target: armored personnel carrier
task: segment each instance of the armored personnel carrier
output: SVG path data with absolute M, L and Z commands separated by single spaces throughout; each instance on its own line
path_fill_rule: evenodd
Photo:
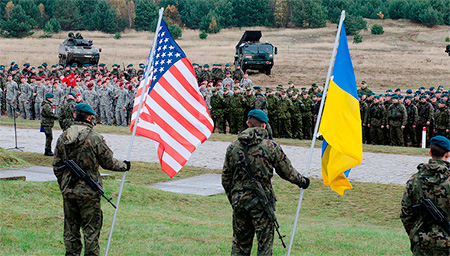
M 261 72 L 265 72 L 266 76 L 271 74 L 271 70 L 274 64 L 274 54 L 277 54 L 277 48 L 268 42 L 262 43 L 259 41 L 262 35 L 261 31 L 245 31 L 245 32 L 236 46 L 235 58 L 234 65 L 240 64 L 241 68 L 244 72 L 248 69 L 258 70 Z
M 59 63 L 63 63 L 67 65 L 70 65 L 74 63 L 81 64 L 98 64 L 100 58 L 100 54 L 101 50 L 93 46 L 92 40 L 84 40 L 80 33 L 76 33 L 76 35 L 70 32 L 67 39 L 61 44 L 60 44 L 58 52 L 59 54 Z

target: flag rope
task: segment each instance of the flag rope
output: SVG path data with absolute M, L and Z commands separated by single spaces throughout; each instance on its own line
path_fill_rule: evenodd
M 334 46 L 330 62 L 325 85 L 321 102 L 318 115 L 316 122 L 313 136 L 311 145 L 308 159 L 304 176 L 307 177 L 309 172 L 315 143 L 323 110 L 326 96 L 328 89 L 333 67 L 334 65 L 335 57 L 339 41 L 341 31 L 342 27 L 345 17 L 345 10 L 341 11 L 341 16 L 338 28 Z M 297 207 L 295 219 L 292 230 L 288 249 L 287 256 L 290 256 L 294 239 L 295 232 L 298 220 L 299 213 L 301 208 L 301 204 L 303 199 L 304 189 L 302 188 L 301 190 Z
M 135 121 L 131 138 L 127 155 L 126 160 L 129 161 L 134 140 L 139 119 L 140 112 L 142 108 L 144 98 L 146 93 L 145 88 L 147 85 L 141 83 L 146 80 L 144 78 L 141 82 L 140 86 L 144 86 L 141 93 L 140 97 L 140 101 Z M 107 256 L 109 249 L 112 236 L 115 222 L 118 210 L 122 192 L 125 180 L 126 172 L 123 172 L 121 183 L 119 191 L 115 210 L 111 226 L 105 253 L 104 255 Z M 153 58 L 155 50 L 157 36 L 159 31 L 163 13 L 164 8 L 159 8 L 159 16 L 157 25 L 153 42 L 149 60 L 153 62 Z M 146 69 L 149 68 L 151 63 L 147 63 Z

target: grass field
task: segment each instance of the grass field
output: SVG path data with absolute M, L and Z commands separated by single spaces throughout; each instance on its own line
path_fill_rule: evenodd
M 109 255 L 185 255 L 190 256 L 229 255 L 232 235 L 231 224 L 231 208 L 224 194 L 207 197 L 192 195 L 181 195 L 149 188 L 147 185 L 157 182 L 169 180 L 156 164 L 133 162 L 132 169 L 126 177 L 130 182 L 125 184 Z M 293 247 L 292 255 L 409 255 L 409 241 L 398 217 L 403 186 L 353 182 L 354 189 L 346 192 L 342 197 L 333 192 L 319 180 L 313 180 L 310 188 L 306 190 Z M 0 255 L 64 255 L 64 250 L 62 234 L 63 222 L 62 199 L 56 182 L 46 182 L 0 181 Z M 281 226 L 281 233 L 288 236 L 284 239 L 288 242 L 294 218 L 297 201 L 300 190 L 295 186 L 276 177 L 273 182 L 277 197 L 277 216 Z M 101 248 L 104 253 L 113 213 L 113 208 L 103 200 L 104 222 L 101 237 Z M 14 152 L 17 156 L 31 164 L 50 165 L 51 159 L 35 153 Z M 220 170 L 208 170 L 188 167 L 174 177 L 179 179 L 205 173 L 220 173 Z M 116 199 L 120 181 L 105 180 L 104 185 L 106 193 Z M 274 255 L 285 255 L 286 251 L 276 238 L 274 246 Z
M 371 88 L 381 92 L 387 88 L 417 88 L 422 85 L 428 87 L 443 84 L 448 90 L 448 70 L 450 59 L 445 52 L 445 37 L 450 36 L 449 26 L 424 27 L 406 20 L 367 20 L 369 30 L 360 32 L 364 41 L 358 45 L 352 44 L 353 36 L 348 37 L 350 50 L 358 84 L 363 80 L 367 81 Z M 278 49 L 273 74 L 269 77 L 263 74 L 252 73 L 250 77 L 255 83 L 264 87 L 274 87 L 279 84 L 285 84 L 292 79 L 297 87 L 309 86 L 314 82 L 320 85 L 325 82 L 336 31 L 336 24 L 328 24 L 327 28 L 313 29 L 271 29 L 262 27 L 226 29 L 217 34 L 208 35 L 207 40 L 199 40 L 199 30 L 183 30 L 183 37 L 177 41 L 186 53 L 191 62 L 204 63 L 231 63 L 234 59 L 234 48 L 246 29 L 262 30 L 263 36 L 260 40 L 272 42 Z M 115 63 L 122 65 L 130 63 L 146 63 L 154 33 L 130 31 L 122 32 L 122 39 L 116 41 L 111 34 L 84 31 L 83 36 L 87 39 L 92 39 L 97 47 L 102 48 L 101 61 L 110 66 Z M 2 39 L 0 46 L 0 64 L 8 64 L 12 61 L 22 64 L 29 61 L 35 67 L 45 61 L 52 64 L 58 62 L 58 46 L 67 36 L 67 32 L 62 32 L 47 39 L 38 38 L 43 32 L 37 30 L 33 37 L 21 39 Z M 376 23 L 381 24 L 386 32 L 382 35 L 370 35 L 370 27 Z

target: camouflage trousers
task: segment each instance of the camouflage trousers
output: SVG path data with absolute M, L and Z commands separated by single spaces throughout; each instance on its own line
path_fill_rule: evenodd
M 13 114 L 17 119 L 16 103 L 15 101 L 13 104 L 11 100 L 7 100 L 6 103 L 6 108 L 8 117 L 11 118 L 13 117 Z
M 377 145 L 382 145 L 384 142 L 383 137 L 384 139 L 384 133 L 383 135 L 384 129 L 382 129 L 380 125 L 374 126 L 371 125 L 370 130 L 370 135 L 371 139 L 370 140 L 372 144 Z
M 436 128 L 435 131 L 434 136 L 439 135 L 443 136 L 444 137 L 448 138 L 448 134 L 449 135 L 446 131 L 446 129 L 440 129 Z
M 302 123 L 302 119 L 301 116 L 295 116 L 295 115 L 292 117 L 291 118 L 292 134 L 294 138 L 303 139 Z
M 127 113 L 125 109 L 124 111 L 122 107 L 116 107 L 115 115 L 116 117 L 116 121 L 118 126 L 127 126 L 127 121 L 126 117 Z
M 66 256 L 81 255 L 82 247 L 80 230 L 81 228 L 84 236 L 85 252 L 84 256 L 96 256 L 100 254 L 99 239 L 103 218 L 100 201 L 100 196 L 92 199 L 71 199 L 63 198 L 64 215 L 64 242 L 66 250 Z
M 400 126 L 391 126 L 389 127 L 391 142 L 393 146 L 404 146 L 404 142 L 403 131 Z
M 233 242 L 231 256 L 249 256 L 251 253 L 254 235 L 256 233 L 258 244 L 258 256 L 269 256 L 273 255 L 274 226 L 264 211 L 261 204 L 260 204 L 249 210 L 244 209 L 242 206 L 235 206 L 233 210 Z
M 230 113 L 230 133 L 233 134 L 237 134 L 243 130 L 243 121 L 242 123 L 243 115 L 243 109 L 232 109 L 232 111 Z
M 283 138 L 292 138 L 292 134 L 291 131 L 292 129 L 291 122 L 290 118 L 280 118 L 278 121 L 278 137 Z
M 100 109 L 100 113 L 101 121 L 103 125 L 112 125 L 112 117 L 111 106 L 109 105 L 101 105 Z
M 45 148 L 46 153 L 47 151 L 50 152 L 52 148 L 52 138 L 53 140 L 52 131 L 52 127 L 47 126 L 43 126 L 44 133 L 46 137 Z
M 41 106 L 42 102 L 38 102 L 36 101 L 34 105 L 34 109 L 36 120 L 40 120 L 40 116 L 41 116 L 40 114 L 41 110 Z
M 313 118 L 312 114 L 308 113 L 304 115 L 303 116 L 302 120 L 303 124 L 303 133 L 305 137 L 305 139 L 312 139 L 313 133 Z
M 210 113 L 211 113 L 211 117 L 213 120 L 215 127 L 217 127 L 219 133 L 226 133 L 226 124 L 222 110 L 216 110 L 212 109 Z
M 416 246 L 412 248 L 413 255 L 416 256 L 446 256 L 450 255 L 450 249 L 436 248 L 424 247 Z
M 411 124 L 407 124 L 403 132 L 404 136 L 404 140 L 405 146 L 408 146 L 408 141 L 411 140 L 411 144 L 413 147 L 417 147 L 418 146 L 416 133 L 415 127 L 414 129 Z
M 32 103 L 30 102 L 26 103 L 26 101 L 23 101 L 19 100 L 19 103 L 20 115 L 22 119 L 27 119 L 31 120 L 32 118 Z

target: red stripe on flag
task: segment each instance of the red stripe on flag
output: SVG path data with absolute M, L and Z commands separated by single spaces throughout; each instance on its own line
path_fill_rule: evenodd
M 198 86 L 196 85 L 191 85 L 190 83 L 185 77 L 178 69 L 174 64 L 169 70 L 174 76 L 193 97 L 207 109 L 207 106 L 204 100 L 202 95 L 196 90 L 195 90 L 193 86 Z M 186 67 L 192 67 L 192 66 L 189 61 L 185 62 L 186 58 L 182 59 L 181 60 Z M 195 74 L 192 75 L 195 77 Z
M 162 159 L 163 155 L 165 152 L 164 148 L 161 143 L 158 147 L 158 151 L 157 151 L 161 166 L 161 168 L 168 176 L 172 178 L 177 172 L 169 165 Z
M 179 143 L 191 153 L 195 150 L 195 146 L 187 140 L 186 140 L 182 134 L 181 134 L 171 126 L 162 118 L 152 109 L 150 109 L 150 114 L 153 121 L 159 126 L 175 140 Z M 151 94 L 153 95 L 155 92 L 154 90 Z
M 213 130 L 213 127 L 207 118 L 189 103 L 164 77 L 161 77 L 159 81 L 159 82 L 170 95 L 182 105 L 184 106 L 186 110 L 200 122 L 203 124 L 211 131 Z M 178 71 L 179 76 L 183 77 L 184 80 L 184 76 L 177 70 L 175 66 L 172 66 L 169 70 L 174 76 L 175 74 L 171 71 L 175 70 Z M 201 105 L 205 104 L 203 99 L 201 95 L 200 95 L 194 90 L 194 95 L 199 95 L 200 99 L 199 103 L 204 103 Z M 179 77 L 175 76 L 176 79 L 181 82 Z M 184 88 L 190 87 L 191 88 L 190 86 L 184 86 Z M 205 140 L 201 140 L 202 142 Z M 205 107 L 206 109 L 206 104 Z
M 169 104 L 167 102 L 163 97 L 154 90 L 150 93 L 150 97 L 153 99 L 165 110 L 178 122 L 194 136 L 199 140 L 201 141 L 205 141 L 207 139 L 205 135 L 200 131 L 188 120 L 183 116 L 174 108 Z

